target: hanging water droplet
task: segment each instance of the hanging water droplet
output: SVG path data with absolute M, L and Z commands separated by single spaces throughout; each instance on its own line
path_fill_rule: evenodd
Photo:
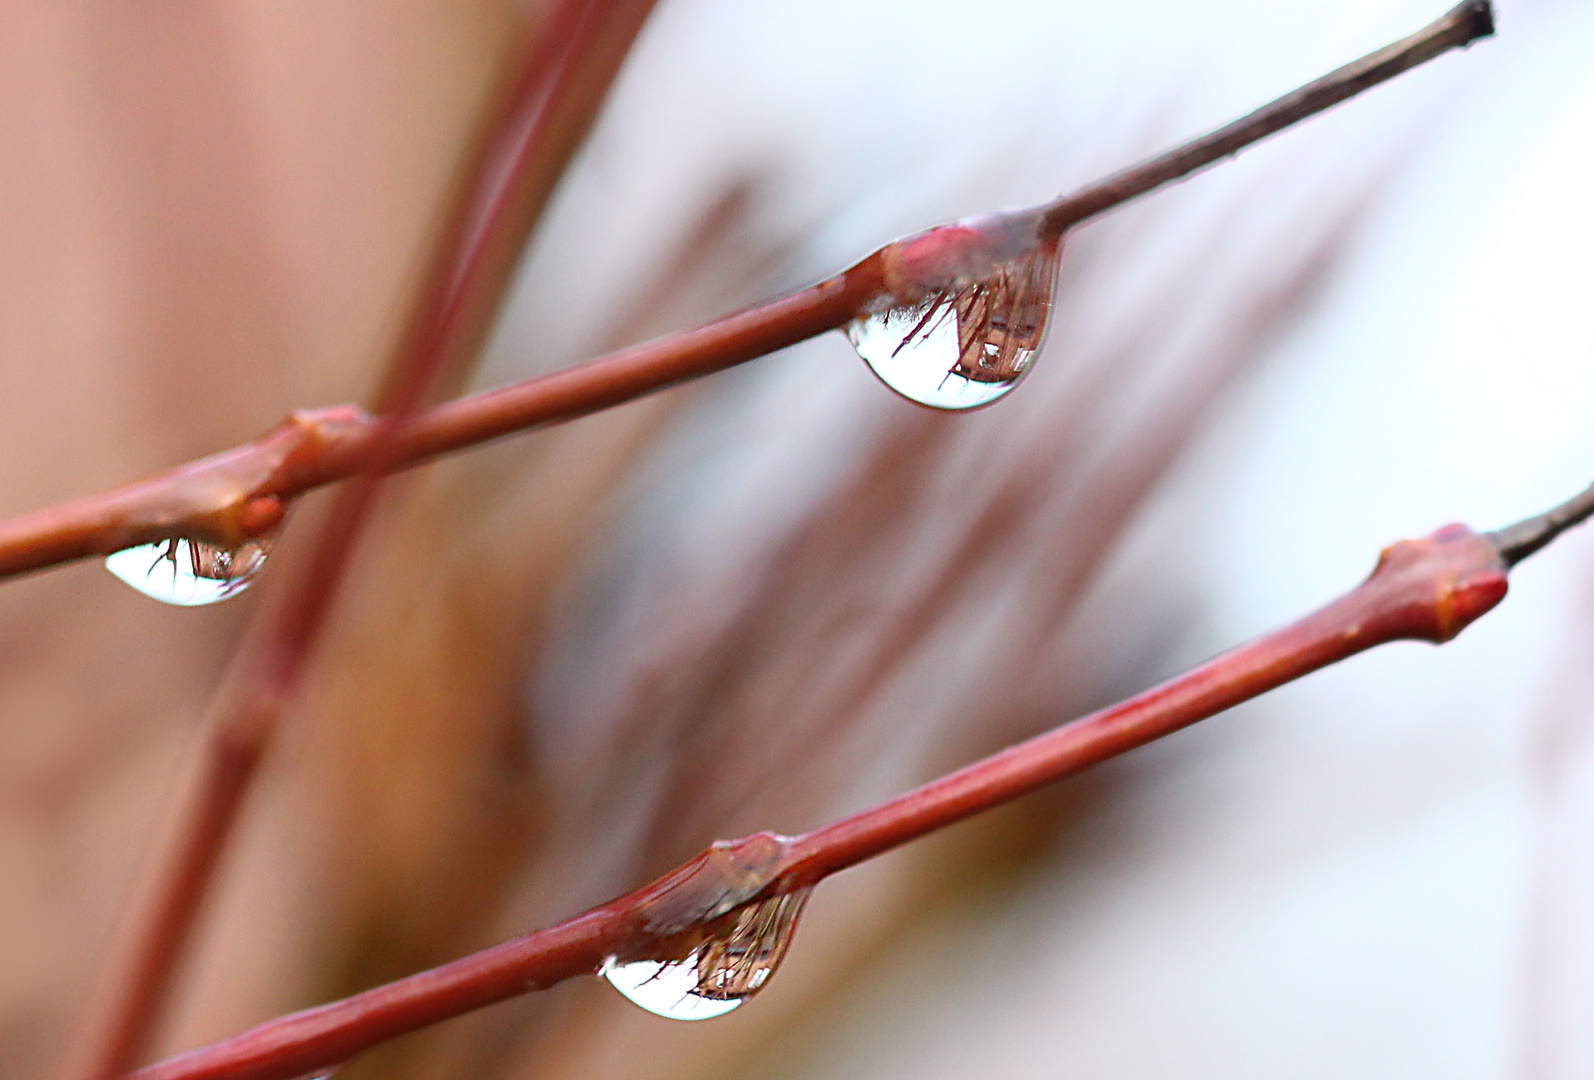
M 632 1002 L 657 1015 L 680 1020 L 701 1020 L 729 1013 L 765 986 L 787 952 L 796 923 L 811 890 L 804 888 L 749 905 L 737 912 L 717 931 L 683 959 L 671 961 L 641 960 L 620 963 L 611 959 L 600 973 Z
M 847 335 L 861 357 L 886 385 L 911 401 L 945 410 L 967 410 L 987 404 L 1008 393 L 1025 374 L 1042 343 L 1053 301 L 1060 239 L 1036 240 L 1033 219 L 993 215 L 936 229 L 890 246 L 882 253 L 885 279 L 892 298 L 847 326 Z
M 701 1020 L 723 1015 L 739 1007 L 741 999 L 714 999 L 697 994 L 698 979 L 696 971 L 697 954 L 693 953 L 680 962 L 667 962 L 643 960 L 624 963 L 611 962 L 602 969 L 603 976 L 628 999 L 648 1011 L 667 1018 L 682 1020 Z
M 140 592 L 169 604 L 184 606 L 201 606 L 227 599 L 248 587 L 265 563 L 274 542 L 269 535 L 248 540 L 233 548 L 208 542 L 179 538 L 124 549 L 107 557 L 104 564 L 110 572 Z

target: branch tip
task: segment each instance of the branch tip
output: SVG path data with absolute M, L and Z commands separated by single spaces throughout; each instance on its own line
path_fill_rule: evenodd
M 1487 538 L 1493 543 L 1507 567 L 1512 567 L 1548 545 L 1560 535 L 1594 517 L 1594 485 L 1589 485 L 1584 491 L 1548 511 L 1487 534 Z
M 1042 228 L 1047 237 L 1060 235 L 1069 228 L 1170 183 L 1182 180 L 1307 118 L 1455 48 L 1464 48 L 1495 31 L 1490 0 L 1466 0 L 1412 35 L 1354 61 L 1267 104 L 1244 117 L 1166 153 L 1115 174 L 1040 208 L 1044 214 Z
M 1465 0 L 1449 14 L 1468 27 L 1469 36 L 1460 43 L 1462 48 L 1468 47 L 1476 40 L 1494 35 L 1495 28 L 1494 16 L 1490 0 Z

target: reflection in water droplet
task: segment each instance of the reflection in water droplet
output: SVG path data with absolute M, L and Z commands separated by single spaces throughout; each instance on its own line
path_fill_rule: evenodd
M 722 928 L 683 959 L 674 961 L 641 960 L 619 963 L 611 960 L 600 973 L 623 994 L 646 1010 L 668 1018 L 683 1020 L 703 1020 L 730 1012 L 763 987 L 785 956 L 796 924 L 811 889 L 804 888 L 750 905 L 735 913 Z
M 847 328 L 847 335 L 859 354 L 886 385 L 912 401 L 940 409 L 963 410 L 985 405 L 1008 393 L 1024 375 L 1043 340 L 1053 301 L 1060 242 L 1054 240 L 1039 243 L 974 277 L 959 274 L 910 301 L 901 301 L 856 319 Z M 943 250 L 967 235 L 986 240 L 967 227 L 953 226 L 904 243 L 906 258 L 944 233 L 952 239 L 937 241 Z
M 184 606 L 200 606 L 224 600 L 246 589 L 264 565 L 272 547 L 272 539 L 267 536 L 251 539 L 234 548 L 202 541 L 174 539 L 128 548 L 108 556 L 104 564 L 110 572 L 140 592 L 169 604 Z

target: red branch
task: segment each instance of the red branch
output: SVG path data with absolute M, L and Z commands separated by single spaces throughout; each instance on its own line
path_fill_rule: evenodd
M 549 13 L 457 186 L 432 258 L 378 397 L 378 419 L 350 407 L 294 417 L 258 442 L 176 471 L 183 500 L 213 505 L 201 513 L 199 535 L 230 542 L 279 524 L 284 500 L 263 479 L 341 444 L 345 473 L 359 478 L 337 494 L 301 573 L 274 598 L 250 636 L 233 685 L 213 718 L 196 786 L 181 808 L 177 833 L 152 870 L 152 887 L 128 929 L 124 961 L 110 973 L 111 996 L 94 1023 L 80 1076 L 113 1077 L 136 1064 L 159 1016 L 179 956 L 253 778 L 317 644 L 357 543 L 376 503 L 381 472 L 394 453 L 398 429 L 452 373 L 463 371 L 501 298 L 519 252 L 649 11 L 653 0 L 563 0 Z M 116 549 L 145 538 L 115 535 L 146 510 L 180 525 L 156 480 L 112 493 L 97 509 Z M 55 543 L 86 538 L 81 524 L 59 510 L 44 513 L 64 525 Z M 95 499 L 72 505 L 94 509 Z M 346 436 L 361 433 L 352 448 Z
M 1506 563 L 1490 538 L 1453 524 L 1424 539 L 1400 542 L 1385 550 L 1371 576 L 1357 588 L 1298 622 L 1220 656 L 1133 698 L 1031 739 L 863 812 L 789 839 L 768 832 L 716 843 L 692 861 L 642 888 L 557 925 L 349 998 L 277 1019 L 224 1041 L 140 1069 L 127 1080 L 289 1080 L 348 1060 L 372 1045 L 474 1009 L 597 970 L 608 960 L 679 956 L 683 939 L 696 940 L 739 905 L 809 885 L 871 857 L 1116 756 L 1361 651 L 1395 640 L 1447 641 L 1502 600 L 1507 590 Z
M 297 414 L 258 440 L 139 482 L 0 523 L 0 578 L 180 535 L 232 544 L 273 524 L 270 510 L 315 487 L 358 474 L 371 466 L 377 423 L 356 407 L 344 406 Z M 692 330 L 541 378 L 443 404 L 396 425 L 381 459 L 382 468 L 399 469 L 518 431 L 576 417 L 750 360 L 843 325 L 884 296 L 892 265 L 904 253 L 901 242 L 879 250 L 851 269 L 806 290 Z M 1001 217 L 1012 232 L 1053 239 L 1072 227 L 1163 185 L 1181 179 L 1405 70 L 1493 32 L 1488 0 L 1467 0 L 1425 29 L 1278 99 L 1230 125 L 1043 206 Z M 579 116 L 551 109 L 551 138 L 578 124 Z M 463 324 L 479 328 L 487 308 L 467 303 L 458 317 Z

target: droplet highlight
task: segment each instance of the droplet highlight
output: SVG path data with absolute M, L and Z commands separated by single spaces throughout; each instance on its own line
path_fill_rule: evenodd
M 224 600 L 245 590 L 264 566 L 272 547 L 272 537 L 266 536 L 250 539 L 235 547 L 182 538 L 172 539 L 125 549 L 107 557 L 104 564 L 110 572 L 135 589 L 157 600 L 179 606 L 203 606 Z
M 1019 228 L 996 216 L 939 228 L 887 248 L 882 254 L 890 297 L 848 326 L 845 332 L 862 359 L 887 386 L 913 402 L 939 409 L 961 411 L 986 405 L 1009 393 L 1026 374 L 1043 342 L 1053 303 L 1060 246 L 1059 239 L 1015 243 Z
M 690 1021 L 707 1019 L 731 1012 L 764 987 L 785 956 L 801 911 L 811 890 L 805 888 L 749 905 L 737 912 L 719 929 L 683 959 L 670 961 L 638 960 L 621 963 L 611 959 L 600 973 L 627 998 L 644 1009 L 667 1018 Z

